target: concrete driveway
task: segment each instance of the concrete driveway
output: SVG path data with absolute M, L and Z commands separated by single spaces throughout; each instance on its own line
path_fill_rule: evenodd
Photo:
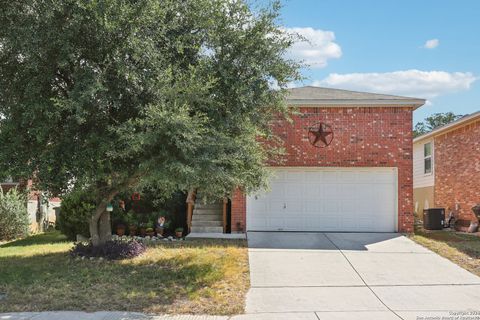
M 297 233 L 275 232 L 249 232 L 248 237 L 251 280 L 251 288 L 248 294 L 245 319 L 293 319 L 316 320 L 365 319 L 374 320 L 413 319 L 417 320 L 435 316 L 456 318 L 452 311 L 480 311 L 480 278 L 399 234 L 371 233 Z M 480 312 L 477 316 L 480 320 Z

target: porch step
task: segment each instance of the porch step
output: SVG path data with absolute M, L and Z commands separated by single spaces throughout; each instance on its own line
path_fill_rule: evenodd
M 195 221 L 194 222 L 194 226 L 197 227 L 222 227 L 222 231 L 223 229 L 223 221 L 202 221 L 197 220 Z
M 195 214 L 195 212 L 192 216 L 192 222 L 201 221 L 223 221 L 223 216 L 218 214 Z
M 223 206 L 223 204 L 222 203 L 206 204 L 201 203 L 203 202 L 197 201 L 195 203 L 194 209 L 211 210 L 222 210 Z
M 198 208 L 194 208 L 193 213 L 199 215 L 220 215 L 224 212 L 220 209 L 210 209 Z
M 223 227 L 219 226 L 201 226 L 193 225 L 192 223 L 191 232 L 192 233 L 223 233 Z
M 192 216 L 191 229 L 191 233 L 223 233 L 223 202 L 220 201 L 212 203 L 205 203 L 202 201 L 201 194 L 197 194 L 197 197 L 194 206 Z

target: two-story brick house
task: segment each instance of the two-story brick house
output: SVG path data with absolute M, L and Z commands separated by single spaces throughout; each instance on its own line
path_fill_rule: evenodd
M 480 203 L 480 189 L 478 185 L 480 178 L 480 111 L 461 118 L 447 125 L 438 128 L 414 139 L 414 201 L 415 211 L 420 219 L 424 208 L 440 207 L 447 209 L 447 214 L 453 211 L 457 219 L 474 221 L 476 219 L 471 209 L 476 204 Z
M 280 121 L 272 124 L 277 135 L 283 139 L 286 152 L 283 163 L 270 165 L 273 174 L 269 191 L 247 196 L 240 191 L 236 192 L 231 201 L 231 232 L 256 231 L 327 231 L 362 232 L 411 232 L 413 227 L 412 124 L 412 114 L 414 110 L 424 104 L 425 100 L 421 99 L 308 86 L 289 90 L 288 104 L 299 111 L 292 118 L 292 122 Z

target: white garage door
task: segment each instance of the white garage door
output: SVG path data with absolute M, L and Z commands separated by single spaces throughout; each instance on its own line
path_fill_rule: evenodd
M 252 231 L 332 231 L 355 232 L 396 232 L 397 208 L 397 168 L 284 168 L 275 169 L 270 184 L 270 190 L 247 197 L 247 230 Z

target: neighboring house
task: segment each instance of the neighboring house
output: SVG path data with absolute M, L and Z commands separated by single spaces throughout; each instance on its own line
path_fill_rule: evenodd
M 424 209 L 438 207 L 447 209 L 447 214 L 452 210 L 456 215 L 457 219 L 474 220 L 475 216 L 471 210 L 474 205 L 480 203 L 480 190 L 479 186 L 480 176 L 480 111 L 461 118 L 451 123 L 438 128 L 414 139 L 414 198 L 416 215 L 421 218 Z
M 46 220 L 51 223 L 55 223 L 56 219 L 55 208 L 60 207 L 61 201 L 59 198 L 53 198 L 42 200 L 42 196 L 41 192 L 35 191 L 29 191 L 27 204 L 27 210 L 29 215 L 30 223 L 30 231 L 35 232 L 39 230 L 39 218 L 38 211 L 39 209 L 46 213 L 45 216 Z M 0 188 L 5 192 L 13 188 L 24 189 L 30 190 L 31 184 L 30 179 L 27 183 L 23 183 L 11 181 L 3 182 L 0 183 Z
M 356 232 L 413 232 L 412 117 L 413 110 L 423 105 L 426 101 L 421 99 L 307 86 L 290 89 L 288 100 L 289 106 L 297 108 L 299 113 L 292 116 L 292 122 L 278 121 L 272 124 L 277 135 L 284 140 L 286 153 L 283 164 L 270 164 L 273 175 L 270 184 L 270 191 L 246 197 L 241 191 L 236 191 L 231 201 L 231 232 L 258 231 L 331 231 Z

